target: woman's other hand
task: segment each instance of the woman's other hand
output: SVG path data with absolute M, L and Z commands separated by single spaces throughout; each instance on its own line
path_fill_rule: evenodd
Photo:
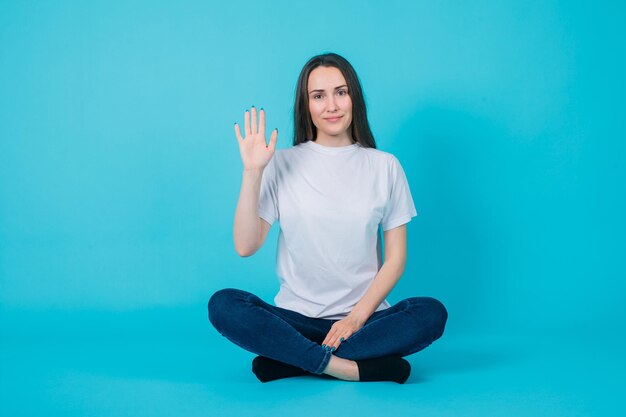
M 261 108 L 259 112 L 259 122 L 257 125 L 257 111 L 254 105 L 250 111 L 246 110 L 244 114 L 244 130 L 245 137 L 242 138 L 239 125 L 236 122 L 234 126 L 236 136 L 239 143 L 240 153 L 245 170 L 263 169 L 270 161 L 274 153 L 277 140 L 278 132 L 276 128 L 271 135 L 269 145 L 266 144 L 265 133 L 265 111 Z M 249 119 L 251 114 L 252 120 Z
M 364 325 L 354 317 L 350 316 L 345 317 L 345 318 L 335 322 L 332 326 L 324 341 L 322 342 L 322 346 L 333 351 L 337 350 L 342 342 L 346 340 Z

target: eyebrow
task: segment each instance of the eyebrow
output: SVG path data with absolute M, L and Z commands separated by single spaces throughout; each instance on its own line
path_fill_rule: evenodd
M 313 90 L 308 93 L 310 94 L 316 92 L 324 92 L 324 90 L 322 89 L 315 89 L 317 90 Z M 339 89 L 343 87 L 349 87 L 345 84 L 334 88 L 335 90 Z

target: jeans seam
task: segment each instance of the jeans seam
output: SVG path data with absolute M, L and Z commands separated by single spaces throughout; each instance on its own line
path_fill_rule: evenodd
M 322 374 L 324 370 L 328 364 L 330 360 L 330 356 L 333 354 L 327 350 L 324 354 L 324 356 L 320 365 L 314 373 L 317 374 Z

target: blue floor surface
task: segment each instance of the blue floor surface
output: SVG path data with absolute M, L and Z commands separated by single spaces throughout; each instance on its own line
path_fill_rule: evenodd
M 623 354 L 626 344 L 622 338 L 570 330 L 470 335 L 450 331 L 428 348 L 407 358 L 412 366 L 412 374 L 405 385 L 386 382 L 360 383 L 306 376 L 260 384 L 251 371 L 251 360 L 256 356 L 230 343 L 206 323 L 199 321 L 196 328 L 177 329 L 170 323 L 159 333 L 132 331 L 146 328 L 133 321 L 123 322 L 123 313 L 111 319 L 115 326 L 101 317 L 91 324 L 88 315 L 82 321 L 73 319 L 64 327 L 64 320 L 41 314 L 37 326 L 35 316 L 21 320 L 37 332 L 9 325 L 5 315 L 0 353 L 0 416 L 204 416 L 334 416 L 341 415 L 378 416 L 625 416 L 623 375 L 626 370 Z

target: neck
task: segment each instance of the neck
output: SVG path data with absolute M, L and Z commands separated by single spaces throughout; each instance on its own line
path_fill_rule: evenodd
M 351 145 L 355 143 L 352 138 L 347 132 L 343 135 L 331 136 L 318 133 L 315 142 L 322 145 L 332 147 L 340 147 L 347 146 Z

